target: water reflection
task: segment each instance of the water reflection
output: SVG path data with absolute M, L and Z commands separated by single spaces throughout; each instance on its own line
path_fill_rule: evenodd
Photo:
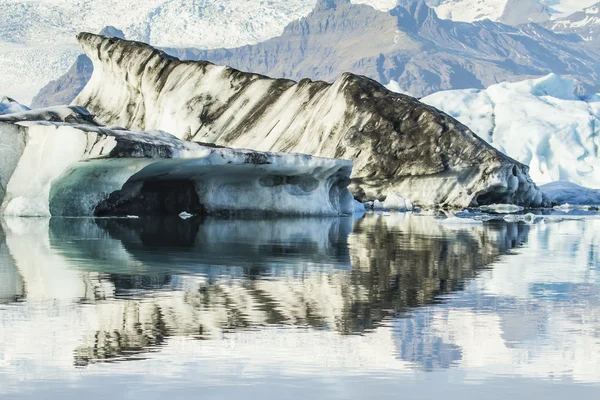
M 0 373 L 34 379 L 63 379 L 79 367 L 106 362 L 133 360 L 126 371 L 137 371 L 148 360 L 198 360 L 219 369 L 243 365 L 268 375 L 274 366 L 294 376 L 310 374 L 383 374 L 456 369 L 475 377 L 497 376 L 564 377 L 589 382 L 600 382 L 600 370 L 594 363 L 600 352 L 599 262 L 600 221 L 595 219 L 530 224 L 493 221 L 477 227 L 448 229 L 429 216 L 368 216 L 363 219 L 235 220 L 57 219 L 11 219 L 3 221 L 0 233 Z

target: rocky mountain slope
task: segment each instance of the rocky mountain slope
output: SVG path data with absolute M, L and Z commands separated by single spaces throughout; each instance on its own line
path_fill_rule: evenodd
M 87 55 L 81 54 L 77 58 L 72 67 L 63 75 L 57 79 L 51 81 L 41 89 L 39 93 L 32 99 L 31 107 L 38 108 L 69 104 L 79 93 L 89 80 L 93 71 L 93 64 Z M 124 33 L 120 30 L 111 26 L 107 26 L 98 33 L 108 37 L 117 37 L 125 40 Z
M 181 58 L 205 60 L 243 70 L 292 79 L 308 78 L 334 81 L 344 70 L 364 75 L 383 83 L 395 81 L 404 89 L 419 97 L 444 89 L 481 88 L 503 81 L 512 81 L 552 73 L 575 76 L 588 87 L 596 87 L 600 74 L 596 66 L 600 58 L 598 52 L 587 47 L 581 37 L 558 35 L 535 24 L 526 25 L 516 28 L 493 22 L 460 23 L 441 19 L 421 0 L 404 7 L 397 7 L 386 13 L 366 6 L 352 4 L 347 0 L 321 0 L 320 5 L 304 19 L 292 23 L 286 27 L 282 36 L 254 45 L 231 49 L 205 51 L 172 49 L 167 52 Z
M 326 157 L 354 160 L 353 181 L 354 194 L 361 198 L 383 198 L 389 190 L 406 195 L 419 205 L 464 206 L 499 202 L 538 205 L 547 202 L 527 174 L 527 168 L 493 149 L 462 124 L 411 97 L 392 93 L 376 82 L 365 77 L 345 73 L 333 84 L 305 79 L 299 82 L 246 73 L 205 62 L 181 61 L 142 43 L 84 33 L 77 35 L 84 51 L 94 64 L 94 72 L 90 81 L 73 103 L 87 108 L 102 124 L 122 126 L 136 130 L 160 129 L 171 133 L 182 139 L 267 151 L 299 152 Z
M 279 35 L 288 23 L 308 14 L 314 6 L 316 0 L 271 0 L 267 2 L 252 0 L 146 0 L 142 2 L 131 0 L 43 0 L 32 1 L 11 0 L 0 0 L 0 92 L 27 104 L 40 89 L 51 80 L 55 80 L 67 71 L 77 58 L 80 52 L 74 37 L 80 31 L 98 32 L 105 26 L 114 26 L 124 31 L 127 37 L 161 46 L 208 48 L 240 46 L 261 41 Z M 358 0 L 379 7 L 388 4 L 391 0 Z
M 47 82 L 57 79 L 73 65 L 79 54 L 74 38 L 78 31 L 98 32 L 104 26 L 111 25 L 123 30 L 127 37 L 163 47 L 189 47 L 198 49 L 227 48 L 257 43 L 278 36 L 290 22 L 306 16 L 313 10 L 316 0 L 272 0 L 267 3 L 250 0 L 152 0 L 143 2 L 107 0 L 98 1 L 84 0 L 43 0 L 32 2 L 12 0 L 0 0 L 0 56 L 0 91 L 27 104 Z M 555 0 L 551 1 L 523 0 L 426 0 L 441 17 L 470 22 L 477 20 L 489 19 L 509 24 L 544 20 L 544 14 L 539 15 L 539 4 L 545 5 L 552 18 L 571 14 L 593 4 L 595 0 Z M 387 12 L 398 4 L 408 6 L 413 0 L 351 0 L 355 4 L 367 4 L 378 10 Z
M 591 44 L 600 48 L 600 2 L 595 4 L 580 11 L 574 13 L 566 17 L 554 20 L 547 23 L 546 26 L 554 31 L 562 33 L 573 33 L 578 35 Z
M 596 66 L 600 58 L 600 50 L 591 47 L 577 35 L 558 35 L 535 24 L 526 25 L 516 28 L 494 22 L 459 23 L 440 19 L 424 2 L 420 1 L 384 12 L 365 5 L 352 4 L 347 0 L 320 0 L 314 11 L 305 18 L 288 25 L 281 36 L 252 46 L 217 50 L 182 49 L 170 48 L 167 52 L 181 59 L 206 60 L 245 71 L 298 80 L 305 78 L 333 81 L 346 71 L 364 75 L 383 83 L 396 82 L 398 86 L 418 97 L 447 89 L 484 88 L 499 82 L 520 80 L 552 73 L 576 76 L 582 84 L 580 89 L 595 91 L 600 73 Z M 82 68 L 81 60 L 59 81 L 72 83 L 72 87 L 61 92 L 70 96 L 51 99 L 56 90 L 54 83 L 48 86 L 36 98 L 34 105 L 52 105 L 54 101 L 65 102 L 82 88 L 90 75 L 89 68 Z

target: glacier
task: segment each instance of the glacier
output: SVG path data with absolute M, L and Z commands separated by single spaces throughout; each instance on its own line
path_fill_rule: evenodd
M 528 176 L 527 167 L 498 152 L 457 121 L 411 97 L 392 93 L 376 82 L 365 77 L 345 73 L 333 84 L 305 79 L 298 82 L 285 79 L 274 79 L 204 62 L 182 61 L 143 43 L 82 33 L 77 36 L 85 53 L 92 60 L 94 71 L 89 82 L 73 103 L 89 110 L 101 124 L 122 126 L 134 130 L 161 130 L 169 132 L 181 139 L 263 151 L 299 152 L 322 157 L 347 159 L 354 162 L 352 191 L 360 201 L 382 198 L 390 190 L 408 197 L 417 205 L 462 207 L 493 203 L 515 203 L 526 206 L 548 206 L 549 202 Z
M 537 184 L 544 184 L 556 181 L 569 181 L 581 186 L 600 190 L 600 95 L 578 96 L 574 94 L 575 80 L 554 74 L 550 74 L 542 78 L 513 83 L 500 83 L 483 90 L 469 89 L 438 92 L 420 100 L 444 111 L 471 128 L 478 135 L 499 150 L 518 161 L 530 166 L 530 175 Z
M 259 152 L 183 141 L 163 131 L 136 132 L 117 127 L 99 126 L 84 108 L 72 106 L 36 110 L 0 115 L 0 214 L 12 216 L 117 216 L 178 215 L 183 212 L 199 215 L 213 214 L 276 215 L 322 215 L 329 216 L 352 215 L 354 209 L 353 198 L 348 188 L 352 166 L 350 161 L 319 158 L 303 154 Z

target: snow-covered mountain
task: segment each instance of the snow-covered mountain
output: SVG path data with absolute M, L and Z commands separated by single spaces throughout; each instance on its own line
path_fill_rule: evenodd
M 267 2 L 252 0 L 149 0 L 141 2 L 130 0 L 42 0 L 34 1 L 12 0 L 0 0 L 0 72 L 0 91 L 27 104 L 42 87 L 50 81 L 58 78 L 72 66 L 79 54 L 74 37 L 80 31 L 97 32 L 105 26 L 111 25 L 123 30 L 127 38 L 165 47 L 190 47 L 202 49 L 243 46 L 260 42 L 281 34 L 288 23 L 310 14 L 317 0 L 272 0 Z M 428 0 L 428 4 L 435 6 L 438 13 L 444 17 L 465 21 L 479 20 L 486 18 L 511 23 L 507 18 L 501 19 L 502 14 L 485 10 L 505 9 L 509 2 L 536 5 L 535 0 L 479 0 L 478 5 L 469 0 Z M 568 15 L 592 4 L 589 0 L 552 0 L 549 9 Z M 397 0 L 351 0 L 357 4 L 368 4 L 381 11 L 388 11 L 396 5 Z M 526 15 L 526 21 L 537 21 L 526 6 L 510 6 L 509 10 L 516 10 L 519 17 Z M 398 0 L 398 4 L 409 5 L 413 0 Z M 471 10 L 481 10 L 472 15 Z
M 482 88 L 504 81 L 514 81 L 554 73 L 575 76 L 589 88 L 597 88 L 600 77 L 600 52 L 587 46 L 585 41 L 574 35 L 558 35 L 536 24 L 513 27 L 489 21 L 466 23 L 440 19 L 423 1 L 414 2 L 405 7 L 397 7 L 388 12 L 382 12 L 369 7 L 349 3 L 345 0 L 320 0 L 323 4 L 305 18 L 288 25 L 281 36 L 253 45 L 239 48 L 211 50 L 173 49 L 167 51 L 183 59 L 207 60 L 218 64 L 277 77 L 296 79 L 308 78 L 332 81 L 346 71 L 364 75 L 383 83 L 394 80 L 404 89 L 418 97 L 447 89 Z
M 427 0 L 428 4 L 433 7 L 441 18 L 467 22 L 479 21 L 487 19 L 512 25 L 530 22 L 543 22 L 547 20 L 565 17 L 595 3 L 598 0 Z M 412 0 L 400 0 L 405 3 Z
M 548 23 L 547 26 L 555 32 L 568 33 L 574 33 L 579 35 L 587 41 L 596 45 L 600 46 L 600 1 L 598 3 L 563 18 L 557 19 Z
M 572 74 L 581 81 L 583 90 L 596 89 L 600 73 L 596 66 L 600 59 L 600 51 L 586 46 L 586 42 L 574 35 L 558 35 L 535 24 L 526 25 L 516 28 L 493 22 L 460 23 L 439 19 L 433 10 L 420 1 L 385 12 L 362 5 L 352 4 L 346 0 L 320 0 L 316 9 L 305 18 L 288 25 L 281 36 L 254 45 L 228 49 L 206 50 L 169 48 L 167 52 L 181 59 L 204 60 L 250 72 L 298 80 L 306 78 L 333 81 L 345 72 L 361 74 L 383 83 L 394 82 L 417 97 L 448 89 L 483 88 L 499 82 L 521 80 L 554 72 L 566 75 Z M 72 97 L 59 96 L 62 104 L 72 99 L 91 75 L 89 70 L 75 65 L 70 72 L 59 79 L 62 93 Z M 58 104 L 50 102 L 58 90 L 53 82 L 35 98 L 35 106 Z M 65 90 L 65 85 L 77 86 Z
M 525 164 L 530 166 L 530 174 L 536 183 L 541 184 L 562 180 L 569 181 L 586 187 L 600 189 L 600 94 L 581 97 L 572 94 L 576 81 L 552 74 L 543 78 L 515 83 L 505 83 L 494 85 L 484 90 L 471 89 L 467 90 L 441 91 L 420 100 L 446 112 L 468 126 L 482 138 L 509 156 Z
M 308 14 L 314 6 L 316 0 L 273 0 L 269 1 L 245 0 L 146 0 L 142 1 L 126 0 L 0 0 L 0 92 L 27 104 L 40 89 L 51 80 L 55 80 L 69 69 L 80 53 L 74 37 L 80 31 L 99 32 L 103 27 L 111 25 L 123 30 L 127 37 L 160 46 L 207 48 L 234 47 L 258 42 L 279 35 L 288 23 Z M 391 0 L 359 0 L 385 9 Z
M 468 22 L 479 21 L 487 19 L 512 25 L 521 24 L 531 22 L 542 22 L 550 19 L 550 12 L 546 6 L 535 0 L 443 0 L 435 8 L 436 11 L 440 18 Z

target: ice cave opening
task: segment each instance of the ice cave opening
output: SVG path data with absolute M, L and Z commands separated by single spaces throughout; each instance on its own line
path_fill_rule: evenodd
M 205 209 L 201 203 L 193 180 L 172 180 L 148 179 L 150 180 L 129 182 L 124 185 L 122 189 L 114 192 L 106 199 L 98 204 L 94 210 L 94 215 L 99 217 L 112 216 L 126 216 L 130 215 L 143 216 L 158 216 L 177 215 L 183 211 L 193 214 L 201 215 L 205 214 Z

